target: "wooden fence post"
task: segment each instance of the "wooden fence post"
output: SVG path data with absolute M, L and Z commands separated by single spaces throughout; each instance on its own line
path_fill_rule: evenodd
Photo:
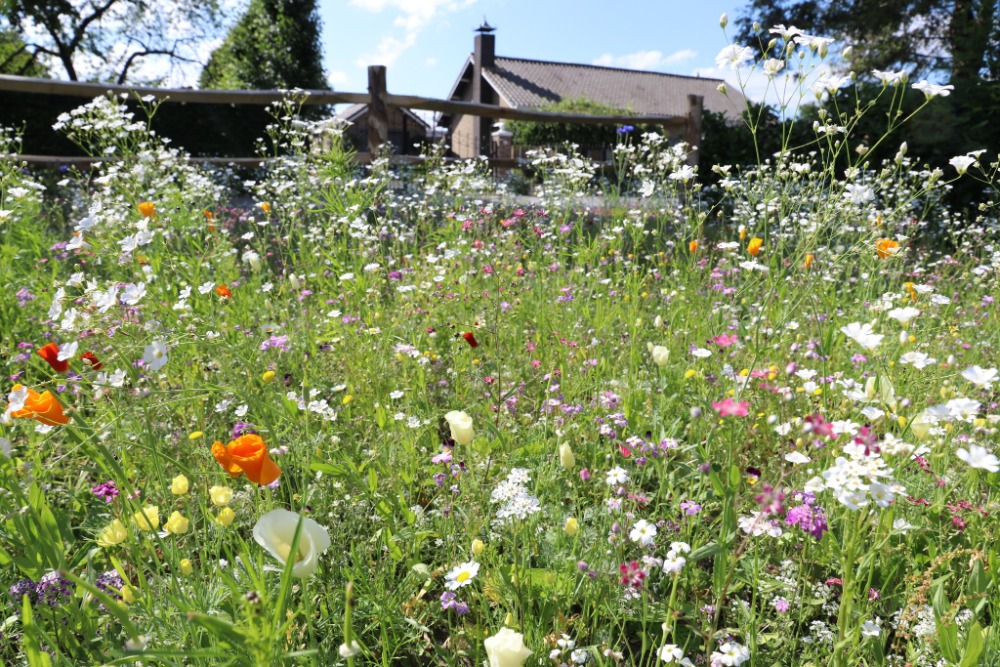
M 373 158 L 377 155 L 379 147 L 388 142 L 388 117 L 386 75 L 386 67 L 382 65 L 368 66 L 368 86 L 369 98 L 367 120 L 368 118 L 367 128 L 368 149 Z
M 690 94 L 688 97 L 688 103 L 689 107 L 685 132 L 685 140 L 689 147 L 686 163 L 693 167 L 698 165 L 700 154 L 700 146 L 701 140 L 704 96 Z

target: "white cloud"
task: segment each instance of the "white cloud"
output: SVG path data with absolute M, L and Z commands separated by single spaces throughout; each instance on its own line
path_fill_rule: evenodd
M 425 61 L 425 65 L 429 67 L 435 66 L 438 62 L 436 58 L 432 57 L 428 57 Z
M 328 84 L 333 87 L 342 86 L 346 86 L 349 80 L 348 75 L 342 71 L 332 71 L 327 74 L 326 79 Z
M 417 37 L 421 31 L 441 16 L 455 12 L 475 4 L 476 0 L 350 0 L 352 5 L 366 11 L 379 13 L 387 9 L 395 10 L 397 14 L 393 21 L 394 26 L 402 29 L 404 33 L 402 37 L 390 36 L 383 37 L 374 53 L 363 54 L 355 63 L 360 67 L 376 64 L 389 66 L 404 52 L 416 44 Z
M 645 50 L 617 56 L 609 53 L 605 53 L 593 61 L 591 64 L 610 67 L 617 67 L 636 70 L 653 70 L 667 65 L 674 64 L 688 60 L 696 56 L 696 52 L 690 49 L 685 49 L 666 56 L 659 50 Z

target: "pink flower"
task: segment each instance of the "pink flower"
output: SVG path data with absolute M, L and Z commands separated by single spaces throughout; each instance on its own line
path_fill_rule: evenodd
M 719 415 L 723 417 L 732 416 L 738 416 L 743 417 L 748 416 L 749 402 L 737 402 L 732 398 L 726 398 L 720 402 L 716 402 L 712 403 L 712 407 L 717 411 Z
M 738 340 L 738 336 L 734 334 L 724 334 L 722 335 L 713 337 L 712 340 L 716 344 L 721 348 L 728 348 Z

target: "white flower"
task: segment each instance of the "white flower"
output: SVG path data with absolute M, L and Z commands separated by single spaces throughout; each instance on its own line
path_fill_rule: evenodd
M 884 336 L 874 333 L 871 324 L 854 322 L 843 327 L 839 330 L 860 345 L 863 349 L 871 351 L 875 350 L 880 344 Z
M 872 69 L 872 75 L 874 76 L 881 82 L 883 86 L 893 85 L 904 81 L 907 75 L 906 71 L 899 71 L 895 72 Z
M 980 403 L 974 400 L 962 397 L 949 400 L 945 405 L 950 417 L 958 420 L 970 422 L 976 417 L 980 407 Z
M 888 317 L 896 320 L 902 324 L 906 325 L 921 313 L 919 309 L 911 307 L 906 307 L 902 308 L 894 308 L 887 313 Z
M 686 559 L 678 553 L 674 551 L 670 551 L 663 560 L 662 567 L 665 573 L 679 573 L 686 563 Z
M 292 570 L 292 576 L 300 578 L 307 577 L 315 572 L 318 566 L 320 554 L 330 546 L 331 542 L 327 529 L 310 518 L 302 517 L 297 513 L 282 509 L 275 509 L 262 516 L 253 528 L 253 534 L 256 542 L 285 566 L 291 551 L 296 532 L 300 523 L 298 550 Z
M 854 184 L 847 184 L 843 196 L 847 200 L 855 204 L 860 205 L 864 204 L 874 199 L 874 192 L 871 187 Z
M 949 95 L 954 88 L 954 85 L 945 85 L 943 86 L 929 83 L 928 81 L 924 80 L 912 85 L 913 89 L 923 92 L 926 98 L 929 99 L 938 96 L 944 97 Z
M 787 42 L 799 35 L 803 34 L 801 30 L 793 26 L 787 28 L 781 23 L 770 28 L 769 31 L 772 34 L 777 35 Z
M 521 667 L 532 652 L 526 648 L 523 639 L 523 635 L 509 628 L 504 627 L 493 636 L 483 640 L 487 655 L 489 667 Z
M 963 448 L 957 449 L 956 456 L 973 468 L 982 469 L 992 473 L 1000 472 L 1000 460 L 995 455 L 991 453 L 984 447 L 970 443 L 968 449 Z
M 144 282 L 140 282 L 137 284 L 128 284 L 120 297 L 121 303 L 131 306 L 137 305 L 146 294 L 146 286 Z
M 628 472 L 619 466 L 617 466 L 606 473 L 606 483 L 610 486 L 620 486 L 626 484 L 629 480 Z
M 356 640 L 352 640 L 350 646 L 345 643 L 340 645 L 338 650 L 340 657 L 344 658 L 345 660 L 356 656 L 360 653 L 360 646 Z
M 717 662 L 728 667 L 735 667 L 742 664 L 750 659 L 750 653 L 747 648 L 735 642 L 727 642 L 720 646 L 718 651 L 712 653 L 710 659 L 713 664 Z
M 158 371 L 167 363 L 168 359 L 167 355 L 168 349 L 164 342 L 155 339 L 151 344 L 146 346 L 144 349 L 142 360 L 152 371 Z
M 58 349 L 57 360 L 62 361 L 72 360 L 76 355 L 78 350 L 79 344 L 76 340 L 59 346 Z
M 808 456 L 798 451 L 788 453 L 783 458 L 794 465 L 809 463 L 812 459 Z
M 766 76 L 772 78 L 775 76 L 784 68 L 785 64 L 784 60 L 772 58 L 767 58 L 763 64 L 763 70 Z
M 977 158 L 967 155 L 953 157 L 949 160 L 949 164 L 954 167 L 959 175 L 964 175 L 967 171 L 969 167 L 977 163 Z
M 928 366 L 935 364 L 937 360 L 928 356 L 927 354 L 921 352 L 911 351 L 900 356 L 899 362 L 903 364 L 908 364 L 919 370 L 921 370 Z
M 879 625 L 871 620 L 867 620 L 862 624 L 861 635 L 864 637 L 875 637 L 879 636 L 881 629 Z
M 703 348 L 696 348 L 691 354 L 695 357 L 701 359 L 709 357 L 713 354 L 710 350 Z
M 754 57 L 753 50 L 748 47 L 743 47 L 737 44 L 732 44 L 722 49 L 716 57 L 715 62 L 719 68 L 729 67 L 735 70 L 752 61 Z
M 459 565 L 452 569 L 446 576 L 446 587 L 450 590 L 456 590 L 462 587 L 469 585 L 478 573 L 481 565 L 473 560 Z
M 677 645 L 671 644 L 665 644 L 659 651 L 658 655 L 663 662 L 670 664 L 684 665 L 685 667 L 693 665 L 689 659 L 685 657 L 684 653 Z
M 979 388 L 984 389 L 990 389 L 993 383 L 997 381 L 998 373 L 998 369 L 994 368 L 990 369 L 985 369 L 977 365 L 968 368 L 962 372 L 962 377 Z
M 649 546 L 653 544 L 657 533 L 657 529 L 655 525 L 650 523 L 643 518 L 635 523 L 629 535 L 632 541 L 643 546 Z
M 463 411 L 457 411 L 453 410 L 445 414 L 445 419 L 449 425 L 452 439 L 459 445 L 468 445 L 474 439 L 474 432 L 472 419 L 468 414 Z

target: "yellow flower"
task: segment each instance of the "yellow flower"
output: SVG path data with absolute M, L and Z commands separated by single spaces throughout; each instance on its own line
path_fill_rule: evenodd
M 686 380 L 694 377 L 697 375 L 697 371 L 693 369 L 690 369 L 685 372 L 684 377 Z
M 353 400 L 353 396 L 349 394 L 348 394 L 344 396 L 342 400 L 342 404 L 346 406 L 347 405 Z
M 223 526 L 227 527 L 231 525 L 236 517 L 235 512 L 229 507 L 223 507 L 220 511 L 216 519 L 217 523 Z
M 164 525 L 164 529 L 171 534 L 179 535 L 188 532 L 190 525 L 189 520 L 182 515 L 179 511 L 174 511 L 170 516 Z
M 191 441 L 199 439 L 204 435 L 202 431 L 194 431 L 188 436 Z
M 482 540 L 477 538 L 472 541 L 471 546 L 471 553 L 473 557 L 477 557 L 483 553 L 485 549 L 485 545 Z
M 148 506 L 133 515 L 133 520 L 139 529 L 145 531 L 154 531 L 158 529 L 160 524 L 158 506 Z
M 263 383 L 269 383 L 273 381 L 276 375 L 275 371 L 270 370 L 263 373 L 262 378 Z
M 128 604 L 132 604 L 136 602 L 135 589 L 129 584 L 125 584 L 121 589 L 120 593 L 123 601 Z
M 262 202 L 258 204 L 259 207 L 264 213 L 269 215 L 271 212 L 271 206 L 269 202 Z
M 755 237 L 750 240 L 747 247 L 747 250 L 750 254 L 755 256 L 759 254 L 764 244 L 763 239 Z
M 153 217 L 156 215 L 155 204 L 152 202 L 147 201 L 143 201 L 138 204 L 138 209 L 140 213 L 144 217 Z
M 577 518 L 571 517 L 566 520 L 564 527 L 564 532 L 570 537 L 574 537 L 578 532 L 579 528 L 579 524 Z
M 183 495 L 189 492 L 189 480 L 185 475 L 181 474 L 173 478 L 171 485 L 171 493 L 175 495 Z
M 234 493 L 229 487 L 216 485 L 209 488 L 209 492 L 212 503 L 216 506 L 221 507 L 227 506 L 230 502 Z
M 184 576 L 189 576 L 193 571 L 193 567 L 189 558 L 185 558 L 181 560 L 179 564 L 181 572 Z
M 112 522 L 99 531 L 96 537 L 96 542 L 99 547 L 106 548 L 120 544 L 128 537 L 127 529 L 119 519 L 114 519 Z

